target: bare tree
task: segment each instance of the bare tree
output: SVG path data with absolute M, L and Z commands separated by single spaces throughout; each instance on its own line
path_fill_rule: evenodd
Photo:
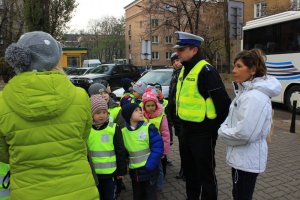
M 202 36 L 205 40 L 203 47 L 203 51 L 209 61 L 213 64 L 213 61 L 217 54 L 222 56 L 225 50 L 224 45 L 224 40 L 225 38 L 223 29 L 224 25 L 224 11 L 223 7 L 224 1 L 220 2 L 216 0 L 144 0 L 140 6 L 145 12 L 151 15 L 151 19 L 160 19 L 161 23 L 157 26 L 151 28 L 152 35 L 158 33 L 161 35 L 165 34 L 170 35 L 170 31 L 183 31 L 193 33 L 193 34 Z M 148 37 L 150 28 L 146 27 L 142 37 Z
M 23 7 L 22 1 L 18 0 L 11 0 L 9 1 L 2 1 L 4 2 L 3 9 L 1 14 L 0 29 L 0 47 L 1 45 L 0 52 L 0 57 L 3 57 L 6 47 L 13 42 L 15 42 L 20 36 L 23 32 L 24 28 L 23 11 L 22 13 Z
M 125 24 L 124 17 L 119 18 L 111 17 L 105 17 L 103 18 L 89 21 L 89 26 L 87 32 L 83 34 L 81 41 L 81 46 L 86 46 L 89 50 L 89 58 L 98 58 L 104 62 L 112 62 L 114 58 L 120 58 L 124 57 L 125 51 L 124 53 L 125 43 Z

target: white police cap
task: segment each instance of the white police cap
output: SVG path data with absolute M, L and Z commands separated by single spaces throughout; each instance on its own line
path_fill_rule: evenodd
M 184 48 L 188 46 L 200 46 L 204 41 L 205 40 L 201 37 L 190 33 L 178 31 L 175 32 L 177 39 L 176 45 L 173 48 L 177 49 Z

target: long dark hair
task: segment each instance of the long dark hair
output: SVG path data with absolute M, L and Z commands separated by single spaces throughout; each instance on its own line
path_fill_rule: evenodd
M 261 77 L 265 76 L 267 72 L 267 68 L 265 64 L 266 58 L 266 57 L 263 51 L 259 49 L 252 49 L 250 50 L 244 50 L 237 54 L 237 55 L 234 60 L 234 65 L 236 62 L 236 61 L 240 59 L 249 69 L 253 69 L 251 68 L 256 67 L 256 73 L 252 76 L 257 77 Z

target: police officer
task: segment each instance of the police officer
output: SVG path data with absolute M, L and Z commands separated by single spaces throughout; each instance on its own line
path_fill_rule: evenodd
M 181 179 L 185 180 L 185 177 L 183 169 L 183 162 L 182 139 L 180 128 L 180 121 L 176 115 L 176 107 L 175 103 L 176 97 L 176 86 L 181 69 L 182 65 L 175 51 L 171 56 L 171 64 L 174 70 L 172 74 L 172 76 L 169 89 L 169 103 L 167 109 L 167 114 L 169 125 L 173 125 L 174 126 L 175 134 L 178 138 L 179 147 L 179 151 L 181 163 L 180 168 L 178 175 L 176 175 L 176 179 Z
M 215 174 L 215 148 L 217 136 L 217 132 L 220 125 L 225 119 L 228 113 L 230 103 L 230 99 L 226 91 L 223 83 L 216 69 L 206 62 L 201 52 L 200 47 L 204 40 L 203 38 L 189 33 L 176 31 L 175 33 L 177 37 L 177 42 L 174 47 L 179 58 L 183 66 L 179 75 L 176 90 L 176 114 L 180 119 L 183 147 L 183 160 L 186 179 L 186 191 L 188 200 L 197 200 L 201 197 L 202 200 L 213 200 L 217 199 L 217 182 Z

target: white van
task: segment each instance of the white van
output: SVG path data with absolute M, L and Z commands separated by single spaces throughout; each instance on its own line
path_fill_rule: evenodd
M 83 67 L 96 67 L 101 64 L 100 60 L 98 59 L 91 59 L 87 60 L 84 60 L 82 66 Z

